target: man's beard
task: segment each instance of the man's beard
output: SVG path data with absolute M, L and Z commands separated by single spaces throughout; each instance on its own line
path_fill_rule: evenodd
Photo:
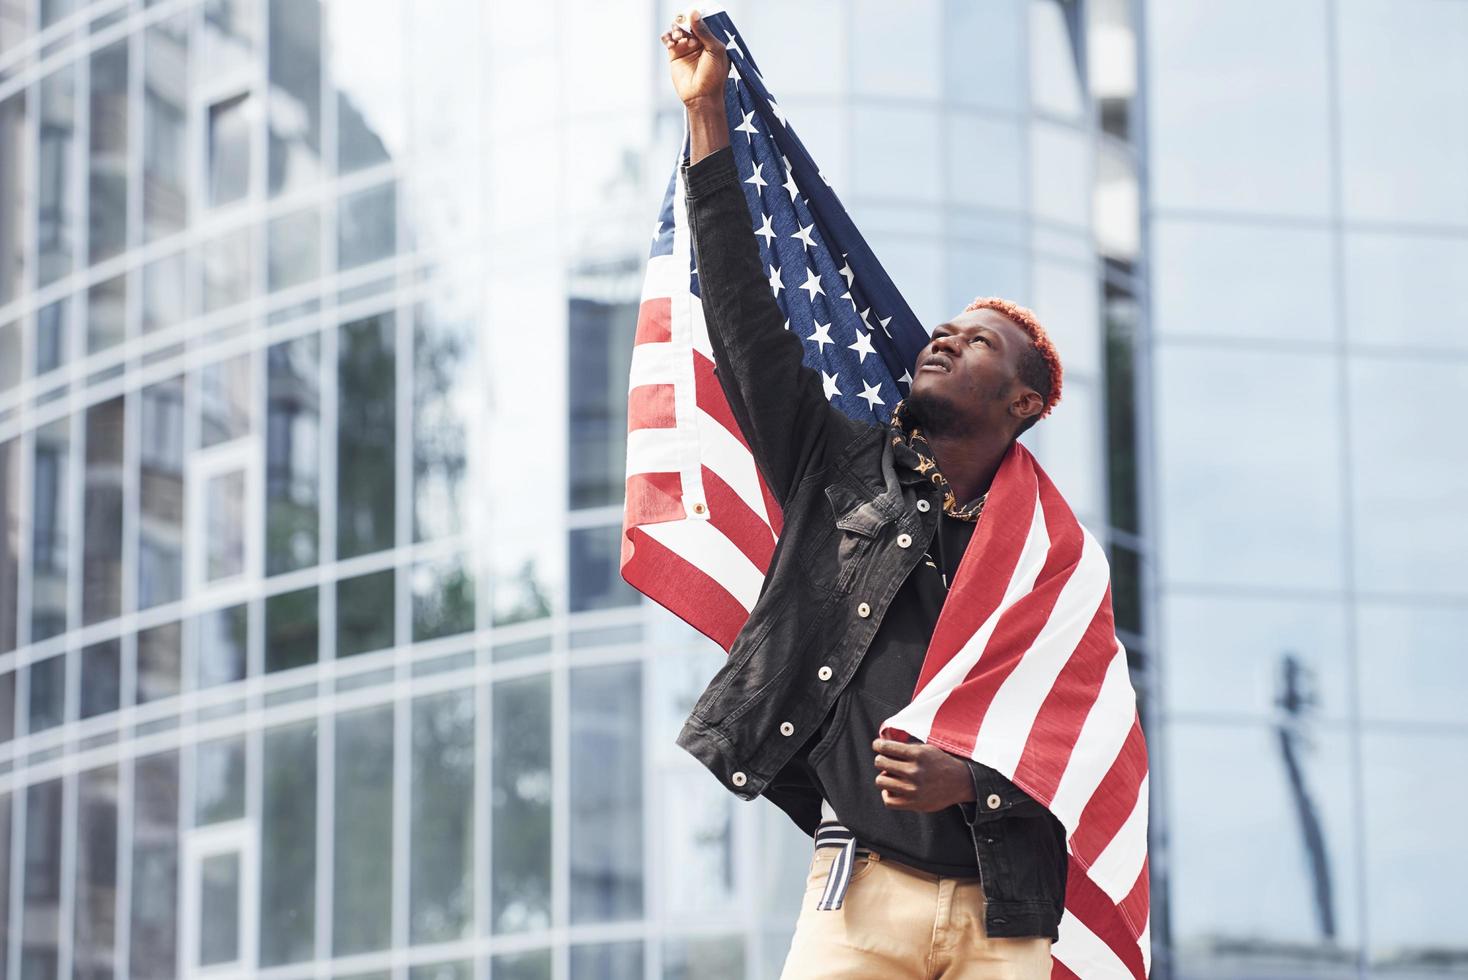
M 935 393 L 928 392 L 909 395 L 906 406 L 916 425 L 920 426 L 928 437 L 949 437 L 966 435 L 972 430 L 974 420 L 968 417 L 955 402 Z

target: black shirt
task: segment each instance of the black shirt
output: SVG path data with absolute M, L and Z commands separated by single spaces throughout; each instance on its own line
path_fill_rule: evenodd
M 944 515 L 927 553 L 899 589 L 855 674 L 820 725 L 787 765 L 808 778 L 862 845 L 903 863 L 938 875 L 971 877 L 979 874 L 972 833 L 958 805 L 928 813 L 890 809 L 882 801 L 872 745 L 882 722 L 909 704 L 953 574 L 976 525 Z

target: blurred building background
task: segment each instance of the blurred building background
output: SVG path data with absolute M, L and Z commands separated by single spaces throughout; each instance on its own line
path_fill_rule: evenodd
M 722 653 L 623 585 L 617 573 L 627 374 L 648 234 L 682 131 L 657 39 L 676 7 L 656 0 L 0 0 L 0 978 L 727 979 L 777 976 L 800 900 L 810 844 L 769 804 L 740 805 L 672 741 Z M 921 3 L 745 0 L 729 5 L 788 115 L 925 324 L 937 324 L 977 294 L 1002 293 L 1038 309 L 1068 366 L 1064 402 L 1025 439 L 1111 554 L 1119 630 L 1129 649 L 1152 751 L 1154 977 L 1468 977 L 1467 856 L 1454 832 L 1468 806 L 1468 439 L 1468 0 L 931 0 Z

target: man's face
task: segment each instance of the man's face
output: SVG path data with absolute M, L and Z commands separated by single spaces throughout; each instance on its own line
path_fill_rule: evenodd
M 932 338 L 918 355 L 908 398 L 911 409 L 930 434 L 962 434 L 989 430 L 996 427 L 1008 432 L 1020 421 L 1009 414 L 1009 404 L 1027 388 L 1017 377 L 1021 353 L 1031 342 L 1026 331 L 997 310 L 980 309 L 960 314 L 933 329 Z

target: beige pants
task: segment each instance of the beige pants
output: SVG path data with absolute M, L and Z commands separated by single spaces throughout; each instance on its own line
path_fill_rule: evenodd
M 1051 972 L 1050 938 L 987 938 L 983 920 L 985 899 L 978 878 L 940 877 L 881 857 L 857 858 L 841 909 L 817 911 L 828 871 L 840 848 L 828 847 L 815 850 L 793 939 L 780 980 L 990 980 L 1049 980 Z

